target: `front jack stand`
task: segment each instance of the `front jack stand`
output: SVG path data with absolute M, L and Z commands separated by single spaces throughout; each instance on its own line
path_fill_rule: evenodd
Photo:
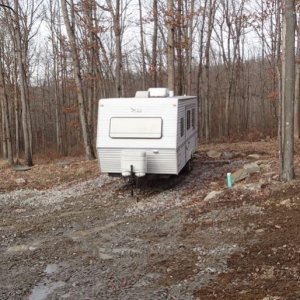
M 133 165 L 131 165 L 130 168 L 131 176 L 130 174 L 131 186 L 131 195 L 133 198 L 134 194 L 134 188 L 135 178 L 133 170 Z

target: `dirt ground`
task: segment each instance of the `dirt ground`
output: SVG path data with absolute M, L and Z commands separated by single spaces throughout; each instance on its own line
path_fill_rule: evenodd
M 111 178 L 99 173 L 97 162 L 87 162 L 73 158 L 45 163 L 41 161 L 28 172 L 16 172 L 0 162 L 0 299 L 192 299 L 258 299 L 265 300 L 300 299 L 300 180 L 287 184 L 280 183 L 276 174 L 278 167 L 275 140 L 253 143 L 222 144 L 201 146 L 195 160 L 192 172 L 168 179 L 142 181 L 134 196 L 130 197 L 130 187 L 123 179 Z M 226 188 L 226 172 L 233 172 L 254 161 L 259 161 L 261 171 L 250 176 L 231 190 Z M 206 152 L 211 149 L 235 154 L 228 159 L 208 159 Z M 296 174 L 299 179 L 299 158 L 296 154 Z M 210 199 L 205 198 L 212 190 L 218 192 Z M 260 155 L 255 160 L 250 154 Z

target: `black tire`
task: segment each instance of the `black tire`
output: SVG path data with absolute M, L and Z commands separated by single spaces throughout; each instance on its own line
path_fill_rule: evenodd
M 192 163 L 192 159 L 190 159 L 186 164 L 184 168 L 184 173 L 189 174 L 192 170 L 193 168 Z

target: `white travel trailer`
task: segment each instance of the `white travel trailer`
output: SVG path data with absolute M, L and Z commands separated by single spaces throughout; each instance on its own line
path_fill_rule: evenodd
M 197 148 L 197 98 L 193 96 L 174 96 L 172 92 L 164 88 L 152 88 L 147 91 L 137 92 L 135 98 L 121 98 L 101 99 L 99 102 L 97 136 L 97 149 L 101 171 L 112 176 L 134 176 L 139 177 L 149 174 L 162 174 L 166 175 L 177 174 L 187 165 L 189 167 L 193 154 Z

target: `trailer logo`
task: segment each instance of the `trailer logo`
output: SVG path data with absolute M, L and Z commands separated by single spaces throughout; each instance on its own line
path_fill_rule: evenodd
M 132 108 L 131 106 L 131 112 L 141 113 L 142 111 L 142 109 L 136 108 Z

